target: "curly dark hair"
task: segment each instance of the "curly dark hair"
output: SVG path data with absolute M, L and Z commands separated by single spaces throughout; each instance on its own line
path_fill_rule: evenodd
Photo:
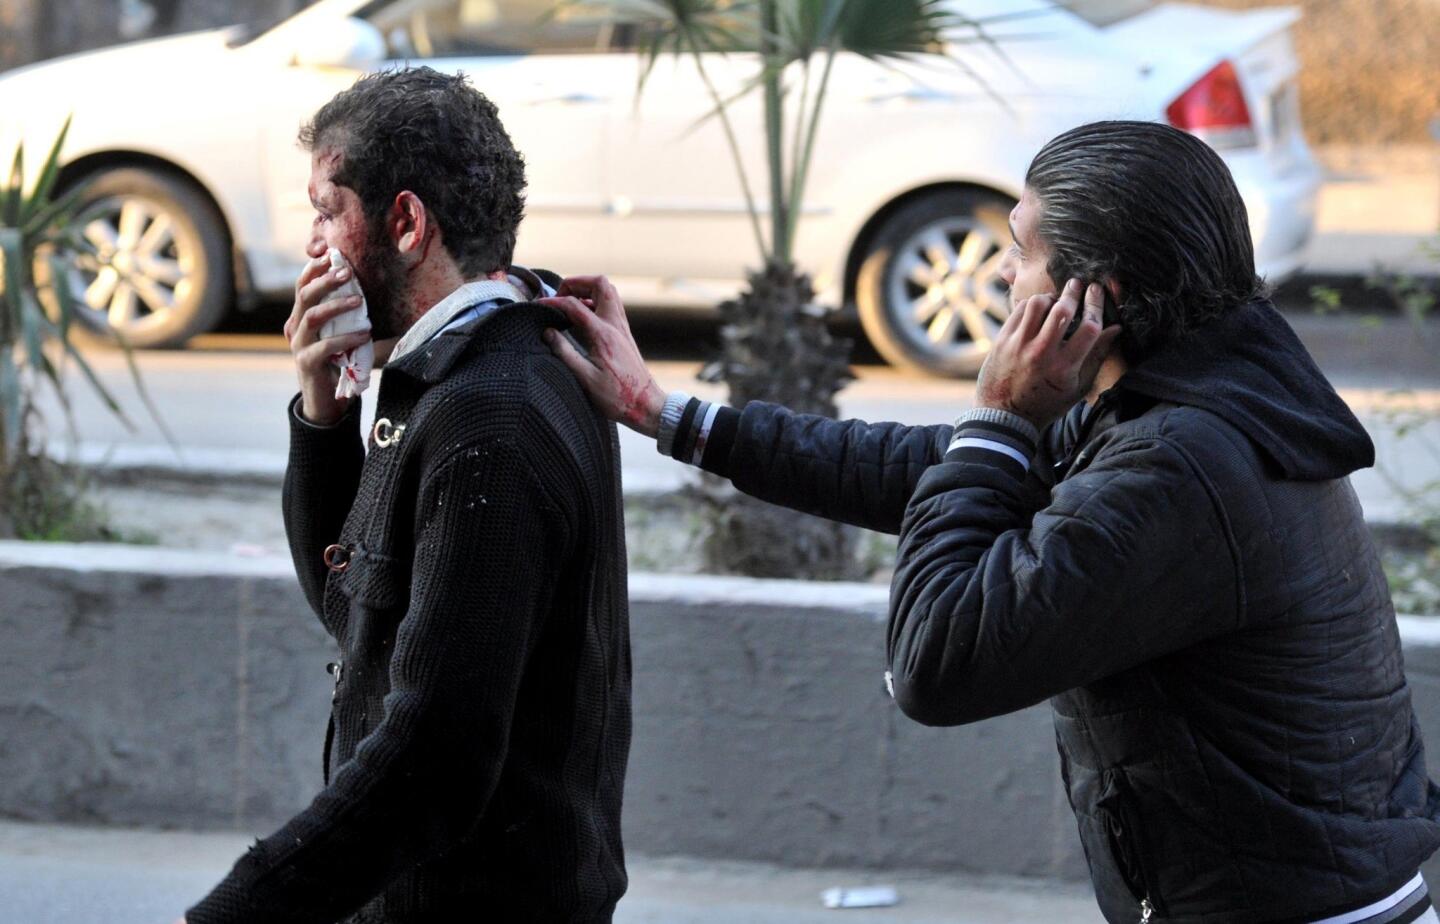
M 335 146 L 342 154 L 334 182 L 356 192 L 372 226 L 382 220 L 397 194 L 408 189 L 419 198 L 442 231 L 444 245 L 466 276 L 476 276 L 505 268 L 511 262 L 524 209 L 525 172 L 523 160 L 499 120 L 497 108 L 462 75 L 443 74 L 427 67 L 388 70 L 366 75 L 325 104 L 300 131 L 299 142 L 306 151 Z
M 1049 275 L 1059 286 L 1072 277 L 1089 281 L 1118 280 L 1123 297 L 1118 309 L 1124 330 L 1118 343 L 1127 359 L 1134 363 L 1235 307 L 1265 294 L 1265 283 L 1257 277 L 1246 208 L 1226 164 L 1211 147 L 1189 133 L 1161 123 L 1134 121 L 1104 121 L 1082 125 L 1057 136 L 1043 147 L 1029 166 L 1025 182 L 1040 202 L 1037 236 L 1050 248 Z

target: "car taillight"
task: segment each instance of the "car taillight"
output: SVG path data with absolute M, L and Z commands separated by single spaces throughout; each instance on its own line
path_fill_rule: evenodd
M 1257 143 L 1252 119 L 1238 76 L 1232 62 L 1225 60 L 1212 69 L 1167 107 L 1166 115 L 1172 125 L 1196 134 L 1217 148 L 1251 147 Z

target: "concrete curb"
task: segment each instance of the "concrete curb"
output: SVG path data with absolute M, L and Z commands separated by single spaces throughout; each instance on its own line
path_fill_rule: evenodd
M 1084 877 L 1084 863 L 1060 781 L 1047 708 L 1040 707 L 966 729 L 930 730 L 904 720 L 884 691 L 882 672 L 884 587 L 636 574 L 631 582 L 635 728 L 626 799 L 626 844 L 642 853 L 776 862 L 793 866 L 955 870 L 1070 879 Z M 331 683 L 322 666 L 334 657 L 333 644 L 308 612 L 286 560 L 271 557 L 248 559 L 191 551 L 0 542 L 0 720 L 0 813 L 21 819 L 266 832 L 308 803 L 319 788 L 320 753 Z
M 236 556 L 230 553 L 103 543 L 74 544 L 4 540 L 0 542 L 0 576 L 21 569 L 42 569 L 55 572 L 130 574 L 142 573 L 164 578 L 216 576 L 290 580 L 294 573 L 290 557 L 281 555 Z M 783 580 L 710 575 L 667 574 L 636 572 L 629 574 L 629 594 L 632 602 L 686 606 L 783 606 L 790 609 L 827 611 L 884 623 L 889 600 L 889 588 L 875 583 Z M 1396 616 L 1402 640 L 1407 647 L 1440 647 L 1440 618 L 1401 614 Z
M 1044 705 L 960 729 L 926 729 L 904 719 L 884 692 L 881 673 L 887 589 L 871 585 L 635 574 L 631 581 L 635 725 L 625 813 L 627 843 L 639 852 L 775 862 L 795 866 L 946 870 L 1069 879 L 1084 878 L 1086 868 L 1058 771 L 1049 712 Z M 319 787 L 320 748 L 331 687 L 322 665 L 334 658 L 333 644 L 307 610 L 287 559 L 133 547 L 0 542 L 0 753 L 0 814 L 21 819 L 267 832 L 308 803 Z M 1410 617 L 1400 620 L 1417 710 L 1428 740 L 1440 743 L 1440 622 Z

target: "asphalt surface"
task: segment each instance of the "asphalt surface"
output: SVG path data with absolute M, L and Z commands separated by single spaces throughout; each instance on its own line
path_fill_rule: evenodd
M 85 457 L 119 459 L 137 457 L 204 468 L 282 471 L 289 437 L 284 410 L 296 389 L 293 367 L 282 337 L 268 332 L 283 322 L 283 314 L 273 310 L 199 339 L 186 351 L 146 351 L 136 356 L 144 383 L 179 450 L 170 448 L 162 431 L 147 414 L 120 354 L 113 351 L 92 352 L 90 360 L 135 423 L 129 430 L 112 415 L 77 376 L 72 389 L 78 433 Z M 1440 322 L 1418 329 L 1404 319 L 1352 315 L 1323 317 L 1301 311 L 1288 316 L 1322 366 L 1377 440 L 1378 466 L 1353 478 L 1371 521 L 1393 522 L 1405 519 L 1410 510 L 1403 490 L 1440 477 Z M 919 423 L 948 422 L 973 401 L 974 382 L 931 378 L 887 367 L 863 350 L 854 369 L 859 379 L 838 396 L 842 416 Z M 687 390 L 708 398 L 724 398 L 722 388 L 697 382 L 694 375 L 714 349 L 715 326 L 647 318 L 637 334 L 663 388 Z M 622 429 L 623 473 L 627 492 L 674 489 L 693 476 L 689 469 L 655 453 L 653 441 Z M 64 437 L 57 406 L 47 403 L 52 438 Z
M 789 870 L 756 864 L 630 856 L 631 889 L 618 907 L 615 924 L 999 924 L 1017 920 L 1087 924 L 1103 921 L 1085 884 L 1054 883 L 998 878 L 971 879 L 933 874 Z M 139 831 L 0 822 L 0 924 L 170 924 L 219 880 L 251 840 L 242 834 Z M 823 907 L 821 893 L 834 887 L 894 886 L 900 902 L 889 908 L 830 910 Z

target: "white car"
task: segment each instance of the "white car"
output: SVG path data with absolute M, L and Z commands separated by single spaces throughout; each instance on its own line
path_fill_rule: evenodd
M 516 259 L 563 273 L 608 273 L 632 305 L 707 309 L 735 293 L 758 256 L 736 176 L 716 120 L 695 124 L 709 106 L 693 62 L 663 57 L 637 101 L 636 28 L 574 14 L 550 15 L 555 4 L 538 0 L 322 0 L 269 28 L 242 26 L 132 44 L 33 65 L 0 76 L 0 152 L 23 139 L 33 159 L 43 152 L 68 112 L 75 118 L 63 155 L 62 188 L 88 182 L 85 232 L 110 263 L 76 267 L 93 326 L 121 328 L 134 345 L 172 346 L 213 327 L 228 309 L 291 290 L 311 223 L 307 157 L 296 144 L 298 126 L 361 72 L 415 62 L 465 74 L 494 101 L 529 170 L 528 213 Z M 1260 271 L 1276 282 L 1299 268 L 1312 230 L 1319 175 L 1300 128 L 1290 8 L 1237 12 L 1134 0 L 1091 0 L 1057 8 L 1045 0 L 954 0 L 957 11 L 987 19 L 1001 53 L 985 43 L 956 41 L 950 50 L 963 66 L 935 57 L 895 70 L 843 55 L 832 78 L 795 255 L 825 304 L 856 307 L 868 337 L 888 360 L 942 374 L 973 374 L 1008 308 L 996 265 L 1009 242 L 1005 216 L 1021 191 L 1026 166 L 1043 141 L 1080 122 L 1117 117 L 1165 120 L 1199 134 L 1224 154 L 1248 205 Z M 716 56 L 706 66 L 723 86 L 737 86 L 756 71 L 753 56 Z M 759 130 L 745 140 L 754 186 L 764 189 Z M 736 125 L 760 126 L 759 100 L 753 94 L 737 104 Z

